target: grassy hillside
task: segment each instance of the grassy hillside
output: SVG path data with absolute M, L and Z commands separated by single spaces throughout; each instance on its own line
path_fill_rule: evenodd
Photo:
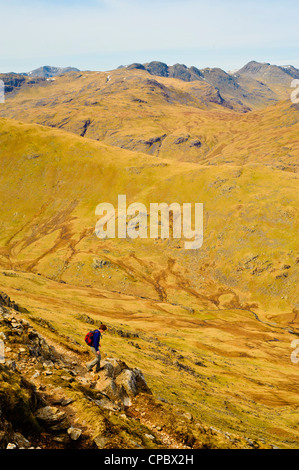
M 52 340 L 71 348 L 84 358 L 83 335 L 90 326 L 84 317 L 107 322 L 113 333 L 105 336 L 105 354 L 116 356 L 141 369 L 155 394 L 190 411 L 209 425 L 287 447 L 296 445 L 298 430 L 296 415 L 298 367 L 290 361 L 291 341 L 298 335 L 296 271 L 298 260 L 296 241 L 298 230 L 297 196 L 298 186 L 296 172 L 281 169 L 280 156 L 266 159 L 240 157 L 242 148 L 230 164 L 218 160 L 217 165 L 182 162 L 110 146 L 60 130 L 4 119 L 0 121 L 1 262 L 0 281 L 4 291 L 27 310 L 31 320 Z M 204 244 L 199 250 L 183 250 L 183 240 L 100 240 L 94 235 L 96 205 L 102 202 L 110 202 L 117 206 L 117 194 L 127 194 L 127 203 L 140 202 L 149 207 L 150 202 L 204 202 Z M 254 142 L 256 152 L 266 152 L 259 148 L 275 110 L 271 109 L 260 118 L 260 127 L 253 115 L 246 119 L 257 130 Z M 289 120 L 283 129 L 277 127 L 277 142 L 285 138 L 291 152 L 297 149 L 291 139 L 295 128 Z M 293 107 L 290 112 L 279 114 L 281 122 L 297 112 Z M 238 149 L 238 137 L 231 145 Z
M 108 289 L 125 291 L 131 294 L 148 295 L 158 299 L 198 306 L 220 306 L 221 296 L 230 293 L 233 306 L 242 307 L 253 304 L 258 311 L 290 312 L 295 306 L 296 235 L 298 228 L 296 202 L 297 174 L 258 164 L 205 166 L 181 162 L 178 166 L 171 161 L 111 147 L 61 131 L 1 120 L 1 190 L 2 194 L 1 261 L 3 267 L 42 273 L 53 279 L 85 285 L 105 285 Z M 204 243 L 200 250 L 184 250 L 182 240 L 100 240 L 93 234 L 96 221 L 95 208 L 101 202 L 111 202 L 117 208 L 117 194 L 127 194 L 127 203 L 142 202 L 148 209 L 151 202 L 204 203 Z M 104 270 L 97 268 L 96 258 L 107 260 Z

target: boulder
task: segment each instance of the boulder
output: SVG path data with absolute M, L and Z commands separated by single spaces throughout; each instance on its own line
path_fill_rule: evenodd
M 117 376 L 116 380 L 116 384 L 117 384 L 119 389 L 122 387 L 128 396 L 133 396 L 137 395 L 138 391 L 137 390 L 137 384 L 136 377 L 133 371 L 129 369 L 125 369 Z
M 78 428 L 76 428 L 70 427 L 69 429 L 68 427 L 67 433 L 70 437 L 71 440 L 76 441 L 79 439 L 82 433 L 82 430 Z
M 48 428 L 52 431 L 57 431 L 67 429 L 70 425 L 69 421 L 65 412 L 61 411 L 56 407 L 52 406 L 44 406 L 36 411 L 35 416 L 41 424 Z
M 134 369 L 130 368 L 122 361 L 112 358 L 108 358 L 102 362 L 102 370 L 99 375 L 96 385 L 96 389 L 108 396 L 111 400 L 119 402 L 124 406 L 131 406 L 131 398 L 141 393 L 146 393 L 150 394 L 152 393 L 148 386 L 142 373 L 139 369 L 135 368 Z

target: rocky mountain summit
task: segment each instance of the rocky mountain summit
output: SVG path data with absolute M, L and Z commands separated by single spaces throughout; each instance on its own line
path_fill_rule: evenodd
M 194 66 L 188 67 L 184 64 L 177 64 L 170 66 L 162 62 L 157 61 L 153 61 L 145 64 L 134 63 L 126 67 L 128 69 L 135 69 L 146 70 L 152 75 L 163 77 L 177 78 L 186 81 L 202 80 L 204 77 L 200 70 Z
M 27 448 L 31 449 L 46 448 L 171 448 L 252 448 L 267 447 L 263 443 L 225 433 L 196 421 L 191 414 L 154 397 L 148 386 L 141 370 L 129 366 L 116 358 L 106 358 L 102 363 L 102 369 L 99 374 L 88 373 L 79 358 L 57 345 L 53 346 L 23 317 L 27 314 L 5 294 L 0 292 L 0 338 L 4 345 L 4 354 L 0 366 L 0 448 L 5 449 Z
M 282 66 L 272 65 L 269 63 L 263 63 L 251 61 L 239 70 L 227 72 L 218 67 L 199 69 L 193 66 L 188 67 L 184 64 L 177 64 L 170 66 L 162 62 L 157 61 L 153 61 L 146 64 L 134 63 L 125 67 L 130 70 L 137 69 L 144 70 L 152 75 L 161 77 L 176 78 L 186 82 L 200 81 L 204 81 L 214 87 L 219 92 L 221 97 L 226 101 L 226 105 L 233 107 L 238 103 L 244 106 L 243 112 L 247 112 L 251 109 L 258 107 L 262 104 L 271 104 L 283 98 L 283 92 L 274 87 L 278 85 L 284 88 L 289 88 L 292 79 L 299 78 L 299 70 L 292 65 Z
M 269 81 L 281 83 L 284 81 L 289 81 L 289 77 L 297 79 L 299 78 L 299 70 L 291 65 L 282 66 L 272 65 L 269 63 L 262 63 L 254 61 L 251 61 L 235 73 L 235 75 L 240 76 L 244 75 L 249 76 L 253 78 L 259 79 L 263 79 Z
M 269 63 L 262 63 L 255 61 L 251 61 L 238 70 L 230 72 L 226 72 L 219 67 L 198 69 L 197 67 L 193 66 L 189 67 L 184 64 L 177 63 L 172 66 L 170 66 L 165 63 L 157 61 L 151 61 L 153 62 L 142 64 L 136 62 L 125 67 L 128 69 L 136 69 L 145 70 L 153 75 L 163 77 L 177 78 L 184 81 L 206 80 L 213 85 L 215 80 L 210 77 L 218 75 L 223 78 L 224 77 L 236 86 L 236 77 L 243 76 L 250 76 L 254 79 L 258 79 L 263 78 L 267 81 L 273 79 L 281 83 L 286 80 L 290 76 L 293 78 L 299 78 L 299 70 L 291 65 L 281 66 L 273 65 Z

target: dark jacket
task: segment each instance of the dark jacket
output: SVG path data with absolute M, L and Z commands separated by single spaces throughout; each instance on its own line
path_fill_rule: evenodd
M 102 337 L 100 332 L 99 330 L 95 330 L 93 337 L 93 343 L 92 345 L 95 349 L 97 352 L 99 349 L 99 345 L 101 337 Z

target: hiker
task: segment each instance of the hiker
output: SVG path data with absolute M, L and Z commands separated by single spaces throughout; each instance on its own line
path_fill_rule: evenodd
M 107 329 L 106 325 L 102 324 L 101 324 L 98 329 L 97 329 L 92 332 L 90 332 L 85 336 L 89 338 L 88 340 L 85 339 L 87 343 L 91 348 L 92 351 L 95 355 L 95 359 L 85 365 L 90 372 L 92 370 L 95 365 L 96 367 L 96 372 L 99 372 L 100 368 L 101 355 L 99 349 L 100 346 L 101 348 L 100 342 L 103 332 Z

